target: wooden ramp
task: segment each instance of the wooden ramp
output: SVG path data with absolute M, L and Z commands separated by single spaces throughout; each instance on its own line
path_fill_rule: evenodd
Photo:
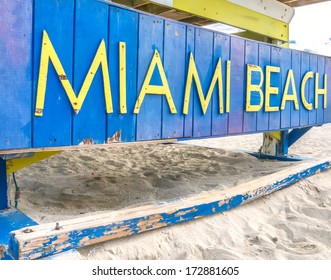
M 187 198 L 171 202 L 154 204 L 105 213 L 103 214 L 52 223 L 24 228 L 11 232 L 10 243 L 10 253 L 17 259 L 36 259 L 77 248 L 105 241 L 132 235 L 148 231 L 189 221 L 209 215 L 226 211 L 286 187 L 303 179 L 330 168 L 331 164 L 331 160 L 311 160 L 301 164 L 292 166 L 284 170 L 247 182 L 226 190 L 203 193 Z

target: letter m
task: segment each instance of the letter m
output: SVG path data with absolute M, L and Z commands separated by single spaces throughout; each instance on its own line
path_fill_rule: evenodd
M 82 106 L 95 75 L 100 65 L 102 70 L 106 108 L 107 113 L 112 113 L 113 111 L 110 83 L 107 59 L 105 43 L 103 39 L 101 42 L 94 58 L 77 97 L 68 79 L 61 63 L 46 31 L 43 31 L 42 47 L 41 54 L 38 82 L 36 103 L 35 116 L 42 116 L 43 114 L 47 80 L 49 61 L 51 61 L 62 85 L 76 114 L 78 113 Z

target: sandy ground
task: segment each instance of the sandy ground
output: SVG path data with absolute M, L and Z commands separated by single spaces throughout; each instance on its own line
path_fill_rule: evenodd
M 17 180 L 22 192 L 19 208 L 40 223 L 53 222 L 84 215 L 158 201 L 165 201 L 180 197 L 185 197 L 205 191 L 226 189 L 251 179 L 272 173 L 287 167 L 294 163 L 259 160 L 237 150 L 248 149 L 257 151 L 262 141 L 262 135 L 249 135 L 214 139 L 196 140 L 178 144 L 159 144 L 92 149 L 64 152 L 49 159 L 17 172 Z M 196 221 L 79 249 L 79 258 L 86 259 L 331 259 L 331 171 L 326 171 L 283 190 L 228 212 L 201 219 Z M 318 128 L 314 128 L 291 148 L 291 153 L 317 158 L 331 156 L 331 124 Z

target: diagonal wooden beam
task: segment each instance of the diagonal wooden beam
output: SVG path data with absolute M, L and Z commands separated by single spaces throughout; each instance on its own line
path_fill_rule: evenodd
M 331 166 L 331 159 L 325 160 L 312 160 L 286 169 L 267 176 L 256 179 L 225 190 L 203 193 L 189 198 L 167 203 L 161 203 L 131 208 L 77 219 L 62 221 L 58 223 L 50 223 L 22 229 L 11 232 L 10 245 L 11 254 L 17 259 L 35 259 L 81 247 L 105 241 L 132 235 L 197 219 L 206 216 L 230 210 L 239 206 L 276 191 L 282 189 L 303 179 L 330 168 Z

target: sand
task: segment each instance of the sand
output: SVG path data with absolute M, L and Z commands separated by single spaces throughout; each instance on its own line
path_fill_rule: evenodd
M 281 170 L 296 163 L 259 160 L 238 150 L 240 149 L 258 150 L 262 141 L 262 134 L 188 141 L 174 144 L 146 144 L 139 146 L 118 146 L 85 150 L 67 151 L 17 172 L 17 180 L 22 192 L 19 208 L 40 223 L 56 222 L 66 219 L 137 205 L 189 196 L 206 191 L 226 189 L 246 181 Z M 78 249 L 78 253 L 71 258 L 92 259 L 274 259 L 331 259 L 331 171 L 327 171 L 266 197 L 228 212 L 204 218 L 199 220 L 138 235 Z M 311 129 L 311 131 L 291 147 L 291 153 L 318 158 L 331 155 L 331 125 Z

